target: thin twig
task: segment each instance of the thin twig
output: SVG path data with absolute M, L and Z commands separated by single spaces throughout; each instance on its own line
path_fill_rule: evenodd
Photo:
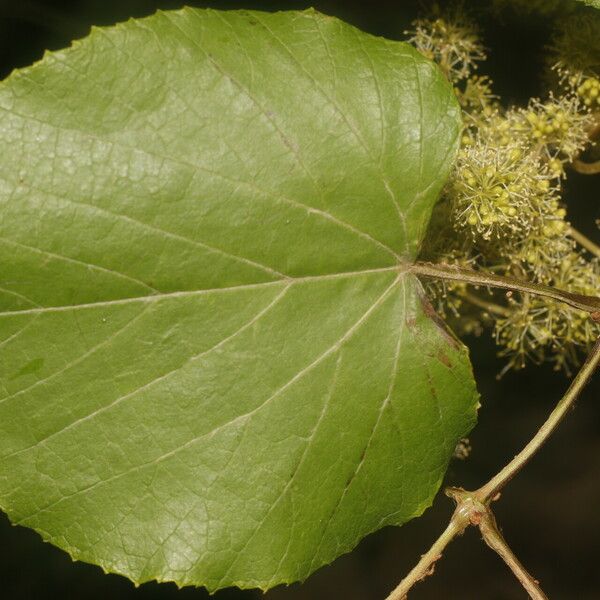
M 572 227 L 569 228 L 568 234 L 581 246 L 595 256 L 600 257 L 600 247 L 587 237 L 576 229 Z
M 572 161 L 571 165 L 573 169 L 577 172 L 581 174 L 588 175 L 594 175 L 600 173 L 600 160 L 590 163 L 588 163 L 582 160 L 577 158 Z
M 494 497 L 527 463 L 546 441 L 562 420 L 577 398 L 582 389 L 588 382 L 600 362 L 600 338 L 597 339 L 586 361 L 573 380 L 567 391 L 541 427 L 520 453 L 515 456 L 504 468 L 487 483 L 475 492 L 480 501 L 485 503 Z
M 489 312 L 490 313 L 506 317 L 510 316 L 511 313 L 509 309 L 497 304 L 483 299 L 475 295 L 468 292 L 465 292 L 460 294 L 461 297 L 470 303 Z
M 571 163 L 571 167 L 578 173 L 586 175 L 592 175 L 600 173 L 600 161 L 597 161 L 590 163 L 581 160 L 581 152 Z M 596 112 L 594 115 L 594 121 L 588 132 L 588 139 L 592 142 L 600 137 L 600 113 Z
M 418 563 L 400 583 L 388 596 L 385 600 L 405 600 L 409 591 L 415 584 L 424 579 L 432 573 L 436 562 L 440 559 L 445 548 L 455 537 L 463 532 L 469 523 L 463 519 L 457 518 L 455 513 L 444 531 L 427 552 L 423 555 Z
M 524 588 L 529 594 L 532 600 L 549 600 L 539 586 L 539 582 L 530 575 L 505 541 L 496 524 L 495 518 L 489 509 L 482 516 L 479 526 L 481 533 L 486 544 L 500 556 L 508 566 Z
M 600 336 L 594 345 L 590 354 L 566 392 L 548 418 L 524 449 L 486 484 L 473 493 L 459 488 L 449 488 L 445 492 L 456 500 L 457 506 L 447 528 L 420 561 L 385 600 L 405 600 L 410 589 L 417 583 L 431 573 L 436 562 L 441 558 L 442 552 L 452 539 L 463 532 L 468 525 L 478 525 L 486 543 L 501 556 L 530 595 L 533 600 L 547 600 L 537 581 L 529 574 L 518 560 L 501 535 L 490 507 L 491 502 L 497 498 L 499 492 L 527 463 L 542 446 L 558 425 L 572 406 L 583 388 L 589 381 L 600 362 Z
M 550 298 L 568 304 L 574 308 L 588 312 L 595 316 L 600 315 L 600 298 L 568 292 L 540 284 L 508 277 L 499 276 L 494 274 L 466 269 L 451 264 L 417 262 L 410 267 L 411 271 L 419 275 L 442 279 L 453 280 L 480 286 L 485 286 L 522 292 Z
M 592 117 L 594 118 L 594 121 L 589 129 L 587 134 L 590 141 L 593 141 L 600 138 L 600 112 L 596 111 L 598 112 L 593 113 Z

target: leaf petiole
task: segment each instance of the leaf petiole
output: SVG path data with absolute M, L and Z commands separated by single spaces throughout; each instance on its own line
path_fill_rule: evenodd
M 600 316 L 600 298 L 573 293 L 536 283 L 479 271 L 470 270 L 454 265 L 439 263 L 417 262 L 410 269 L 414 274 L 435 278 L 458 281 L 478 286 L 486 286 L 532 294 L 563 302 L 572 307 L 590 313 L 596 321 Z

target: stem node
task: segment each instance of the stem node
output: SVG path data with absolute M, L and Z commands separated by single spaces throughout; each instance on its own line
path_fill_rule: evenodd
M 457 487 L 446 487 L 445 494 L 456 502 L 456 507 L 447 527 L 432 546 L 429 551 L 422 555 L 421 560 L 390 594 L 386 600 L 405 600 L 410 589 L 417 583 L 432 573 L 436 562 L 441 558 L 443 550 L 456 536 L 462 534 L 468 526 L 478 526 L 486 544 L 498 554 L 509 567 L 533 600 L 548 600 L 541 588 L 538 581 L 529 574 L 511 550 L 500 532 L 490 505 L 500 497 L 500 491 L 527 463 L 539 450 L 574 404 L 581 391 L 593 375 L 600 361 L 600 338 L 598 338 L 588 358 L 571 383 L 568 389 L 544 423 L 526 446 L 496 475 L 480 488 L 473 492 Z

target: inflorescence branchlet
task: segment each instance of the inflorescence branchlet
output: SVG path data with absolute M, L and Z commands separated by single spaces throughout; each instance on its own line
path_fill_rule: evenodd
M 458 8 L 453 9 L 451 18 L 444 18 L 434 15 L 429 19 L 420 19 L 413 22 L 414 29 L 404 32 L 411 36 L 408 41 L 414 45 L 423 55 L 437 63 L 450 81 L 457 82 L 468 78 L 477 67 L 477 63 L 486 58 L 485 50 L 481 42 L 476 28 L 472 22 L 463 18 L 462 10 Z M 439 12 L 438 7 L 434 12 Z
M 553 44 L 554 61 L 552 68 L 558 83 L 545 99 L 532 98 L 526 107 L 503 108 L 493 91 L 491 78 L 474 74 L 478 65 L 486 56 L 478 31 L 461 9 L 455 9 L 445 17 L 437 11 L 433 18 L 416 20 L 409 41 L 426 56 L 437 62 L 453 86 L 463 112 L 465 127 L 454 172 L 446 187 L 443 199 L 435 210 L 423 256 L 429 260 L 473 267 L 558 287 L 569 292 L 597 295 L 600 288 L 600 257 L 591 258 L 576 244 L 561 196 L 567 168 L 590 144 L 589 133 L 600 124 L 600 49 L 594 58 L 585 58 L 585 46 L 578 38 L 575 50 L 568 44 L 580 17 L 576 15 L 563 21 Z M 552 361 L 557 369 L 567 370 L 578 361 L 580 350 L 589 347 L 600 333 L 600 327 L 584 314 L 553 301 L 522 293 L 508 296 L 480 289 L 470 290 L 463 283 L 428 283 L 438 306 L 462 333 L 477 333 L 491 325 L 501 354 L 508 359 L 507 367 L 521 368 L 528 362 Z M 592 49 L 600 43 L 600 19 L 596 19 L 595 28 L 585 25 L 588 46 Z

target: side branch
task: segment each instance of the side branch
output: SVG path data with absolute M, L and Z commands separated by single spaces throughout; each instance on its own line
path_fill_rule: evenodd
M 581 174 L 587 175 L 591 175 L 600 174 L 600 160 L 590 163 L 585 162 L 580 159 L 574 159 L 571 165 L 573 169 L 577 172 Z
M 582 160 L 581 161 L 581 154 L 571 162 L 571 167 L 578 173 L 586 175 L 592 175 L 600 173 L 600 160 L 592 163 L 588 163 Z M 592 142 L 600 137 L 600 113 L 596 112 L 595 115 L 595 121 L 588 133 L 588 139 Z
M 499 276 L 494 274 L 466 269 L 450 264 L 418 262 L 410 266 L 410 271 L 418 275 L 442 279 L 458 281 L 474 285 L 492 287 L 532 294 L 553 299 L 567 304 L 574 308 L 591 313 L 595 319 L 600 319 L 600 298 L 573 293 L 557 289 L 544 285 L 508 277 Z
M 595 256 L 600 257 L 600 247 L 576 229 L 571 227 L 567 233 L 581 246 L 589 252 Z
M 527 592 L 532 600 L 549 600 L 540 587 L 538 581 L 531 576 L 515 555 L 504 539 L 498 528 L 494 517 L 489 509 L 483 515 L 479 526 L 482 536 L 487 545 L 501 557 Z
M 487 483 L 474 493 L 481 502 L 488 502 L 521 470 L 546 441 L 557 427 L 574 403 L 582 389 L 589 381 L 600 362 L 600 338 L 597 339 L 586 361 L 573 380 L 567 391 L 535 435 L 521 451 L 496 475 Z
M 458 519 L 453 516 L 445 530 L 426 553 L 422 555 L 420 561 L 389 595 L 385 600 L 405 600 L 410 589 L 417 583 L 432 574 L 436 563 L 442 556 L 442 552 L 451 541 L 458 535 L 462 533 L 468 524 L 467 522 L 463 523 Z
M 488 482 L 476 491 L 471 492 L 458 488 L 447 488 L 446 493 L 458 503 L 448 526 L 429 551 L 424 554 L 418 564 L 392 592 L 385 600 L 405 600 L 409 591 L 413 586 L 432 572 L 436 562 L 441 558 L 441 553 L 454 537 L 460 534 L 470 525 L 478 526 L 485 541 L 507 564 L 533 600 L 548 600 L 537 581 L 529 574 L 511 550 L 498 529 L 490 505 L 498 496 L 500 491 L 527 463 L 546 441 L 573 405 L 582 389 L 589 381 L 600 363 L 600 336 L 587 359 L 563 396 L 540 429 L 522 451 Z

